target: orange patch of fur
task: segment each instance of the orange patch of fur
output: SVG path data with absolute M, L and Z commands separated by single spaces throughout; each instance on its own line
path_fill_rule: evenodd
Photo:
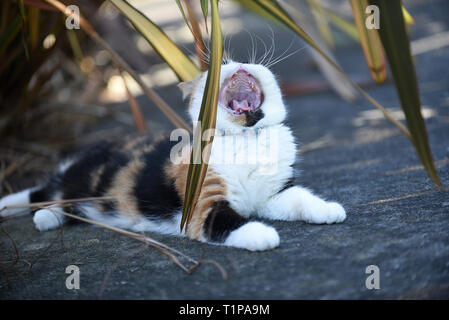
M 107 195 L 114 197 L 117 210 L 126 216 L 133 218 L 137 217 L 139 214 L 138 204 L 133 191 L 136 182 L 136 178 L 139 173 L 143 168 L 146 164 L 140 159 L 134 159 L 129 162 L 126 166 L 120 169 L 120 170 L 116 175 L 112 184 L 112 187 L 108 190 Z
M 212 169 L 208 168 L 204 182 L 197 203 L 190 221 L 187 228 L 186 233 L 190 238 L 200 240 L 205 240 L 203 227 L 214 203 L 217 201 L 225 199 L 226 193 L 226 187 L 223 179 L 215 173 Z M 188 170 L 189 166 L 190 165 L 181 163 L 177 165 L 168 162 L 165 167 L 165 173 L 169 178 L 174 180 L 175 187 L 180 198 L 184 201 Z

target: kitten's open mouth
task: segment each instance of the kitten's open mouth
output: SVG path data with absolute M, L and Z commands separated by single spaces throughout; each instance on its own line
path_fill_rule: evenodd
M 219 103 L 229 111 L 237 115 L 241 114 L 248 111 L 253 111 L 259 108 L 263 101 L 263 93 L 260 85 L 257 79 L 245 70 L 244 69 L 240 69 L 229 78 L 225 81 L 220 92 Z

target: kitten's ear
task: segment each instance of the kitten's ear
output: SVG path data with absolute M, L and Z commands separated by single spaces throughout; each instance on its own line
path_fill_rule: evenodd
M 182 93 L 182 96 L 183 100 L 190 96 L 193 92 L 200 78 L 200 75 L 195 78 L 189 81 L 183 82 L 181 82 L 177 85 L 180 89 Z

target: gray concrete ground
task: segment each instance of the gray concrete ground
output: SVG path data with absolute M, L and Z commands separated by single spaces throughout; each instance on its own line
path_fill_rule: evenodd
M 305 152 L 301 154 L 299 182 L 327 198 L 341 202 L 347 210 L 348 220 L 340 225 L 309 225 L 302 222 L 267 222 L 278 230 L 281 238 L 280 247 L 271 251 L 258 253 L 218 246 L 208 246 L 186 239 L 150 234 L 154 238 L 196 259 L 200 259 L 204 249 L 205 258 L 215 260 L 227 271 L 229 278 L 225 281 L 216 267 L 210 264 L 203 264 L 192 274 L 186 273 L 154 249 L 139 250 L 141 243 L 107 230 L 84 224 L 65 226 L 62 230 L 42 233 L 35 230 L 30 216 L 7 221 L 0 225 L 15 239 L 21 258 L 34 263 L 30 272 L 27 263 L 19 262 L 14 271 L 2 272 L 0 299 L 94 299 L 99 297 L 109 299 L 382 299 L 449 298 L 449 152 L 449 47 L 443 47 L 416 56 L 416 65 L 430 142 L 441 179 L 446 188 L 437 190 L 424 172 L 410 142 L 398 130 L 385 120 L 364 99 L 352 104 L 343 101 L 330 92 L 311 95 L 285 98 L 290 110 L 289 122 Z M 449 28 L 444 12 L 449 12 L 446 1 L 410 1 L 409 8 L 416 21 L 413 38 L 419 39 Z M 320 75 L 306 66 L 306 54 L 299 54 L 275 67 L 276 72 L 287 79 L 303 79 Z M 343 66 L 352 75 L 367 74 L 366 64 L 356 43 L 339 49 L 337 55 Z M 369 90 L 383 105 L 400 110 L 394 87 L 389 83 Z M 365 287 L 366 269 L 370 264 L 380 267 L 380 290 L 369 290 Z M 80 290 L 67 290 L 65 268 L 72 264 L 80 267 Z M 15 259 L 14 251 L 7 237 L 1 233 L 0 260 Z M 173 104 L 182 108 L 176 88 L 168 87 L 160 91 Z M 276 37 L 281 46 L 289 43 L 291 34 L 283 32 Z

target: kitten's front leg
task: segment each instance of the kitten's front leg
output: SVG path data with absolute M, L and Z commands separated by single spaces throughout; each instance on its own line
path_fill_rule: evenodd
M 263 223 L 249 220 L 232 208 L 230 203 L 226 199 L 226 188 L 223 179 L 210 168 L 209 168 L 190 222 L 185 232 L 189 238 L 205 242 L 218 243 L 234 247 L 246 249 L 252 251 L 259 251 L 272 249 L 279 246 L 280 240 L 278 233 L 274 228 Z M 185 178 L 188 174 L 177 174 L 175 185 L 185 186 Z M 186 173 L 188 168 L 186 164 L 185 168 L 179 167 L 172 171 L 174 173 L 178 172 L 182 169 Z M 185 193 L 184 189 L 182 189 L 181 196 Z
M 267 202 L 266 206 L 258 212 L 259 216 L 270 219 L 281 220 L 301 220 L 309 223 L 322 224 L 326 223 L 329 224 L 343 222 L 346 218 L 346 213 L 343 207 L 339 204 L 335 202 L 328 202 L 311 193 L 309 190 L 298 186 L 293 186 L 283 191 L 276 195 Z

